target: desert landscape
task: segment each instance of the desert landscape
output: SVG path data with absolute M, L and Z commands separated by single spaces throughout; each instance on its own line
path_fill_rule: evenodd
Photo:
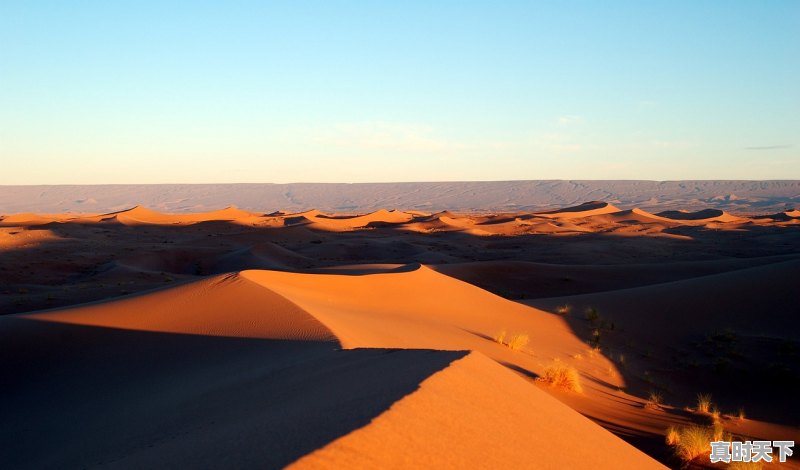
M 800 121 L 800 0 L 651 2 L 572 0 L 565 2 L 170 1 L 0 2 L 0 470 L 388 469 L 717 470 L 800 469 Z
M 691 432 L 708 439 L 800 440 L 800 409 L 795 405 L 800 387 L 797 281 L 800 270 L 800 211 L 739 215 L 718 209 L 649 211 L 596 200 L 574 206 L 533 212 L 465 212 L 382 209 L 368 213 L 256 212 L 233 207 L 207 212 L 164 213 L 140 206 L 110 213 L 8 213 L 0 216 L 0 323 L 2 468 L 434 468 L 725 468 L 726 464 L 708 464 L 708 448 L 689 445 Z M 799 468 L 796 457 L 766 467 Z

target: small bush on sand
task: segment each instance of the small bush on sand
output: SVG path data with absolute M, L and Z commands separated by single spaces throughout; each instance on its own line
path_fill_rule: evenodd
M 711 450 L 710 442 L 714 441 L 725 440 L 730 441 L 733 437 L 724 432 L 721 425 L 708 426 L 694 425 L 668 428 L 666 432 L 666 443 L 674 448 L 677 457 L 687 464 L 698 458 L 707 458 Z
M 737 417 L 740 421 L 744 420 L 746 416 L 744 408 L 739 408 L 738 410 Z
M 573 367 L 556 360 L 555 363 L 547 367 L 541 376 L 537 380 L 565 390 L 581 393 L 583 388 L 580 383 L 580 377 L 578 371 Z
M 712 403 L 712 398 L 710 394 L 698 394 L 697 397 L 697 408 L 696 408 L 699 413 L 709 413 L 711 409 Z
M 522 333 L 518 333 L 511 336 L 506 344 L 511 350 L 517 351 L 522 349 L 529 343 L 529 338 L 527 334 Z
M 677 427 L 671 426 L 666 430 L 666 443 L 671 446 L 676 446 L 678 443 L 680 438 L 680 434 Z
M 687 463 L 701 456 L 710 454 L 710 443 L 713 439 L 713 433 L 710 428 L 697 425 L 691 425 L 678 428 L 670 428 L 667 433 L 667 443 L 674 447 L 675 453 L 678 458 Z
M 529 335 L 522 333 L 517 333 L 509 336 L 505 330 L 502 330 L 494 336 L 493 340 L 499 344 L 506 346 L 512 350 L 518 351 L 524 348 L 529 343 Z
M 651 391 L 646 402 L 645 401 L 644 407 L 650 409 L 657 409 L 661 407 L 663 403 L 663 397 L 659 392 L 655 391 Z
M 556 313 L 560 315 L 566 315 L 570 313 L 572 309 L 571 305 L 567 304 L 563 305 L 561 305 L 556 307 Z
M 505 341 L 507 333 L 505 330 L 501 330 L 501 331 L 494 335 L 493 340 L 497 343 L 503 345 L 505 344 Z

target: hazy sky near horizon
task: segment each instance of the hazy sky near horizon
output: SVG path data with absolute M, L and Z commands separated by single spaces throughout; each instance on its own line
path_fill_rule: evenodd
M 740 1 L 395 2 L 27 1 L 0 1 L 0 184 L 303 182 L 353 182 L 544 179 L 800 179 L 800 0 Z

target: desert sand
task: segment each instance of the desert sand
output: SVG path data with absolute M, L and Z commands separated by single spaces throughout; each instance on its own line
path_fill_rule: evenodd
M 799 440 L 800 314 L 796 285 L 800 268 L 800 212 L 793 210 L 746 215 L 716 208 L 648 210 L 592 200 L 572 207 L 534 211 L 471 212 L 382 209 L 366 213 L 330 213 L 319 210 L 262 212 L 231 207 L 208 212 L 170 214 L 143 207 L 99 213 L 19 213 L 0 215 L 0 417 L 0 468 L 659 468 L 684 466 L 664 440 L 667 427 L 706 423 L 713 417 L 694 408 L 697 393 L 710 393 L 720 412 L 715 419 L 725 431 L 747 439 Z M 581 383 L 578 391 L 540 381 L 556 366 L 573 367 Z M 515 349 L 501 335 L 526 335 L 528 341 Z M 780 467 L 800 468 L 795 459 Z

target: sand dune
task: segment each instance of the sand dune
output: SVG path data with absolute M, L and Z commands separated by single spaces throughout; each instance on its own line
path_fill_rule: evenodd
M 794 360 L 779 351 L 794 342 L 800 323 L 796 298 L 796 273 L 800 272 L 800 260 L 795 259 L 750 268 L 646 286 L 581 295 L 524 301 L 533 306 L 552 311 L 559 305 L 570 304 L 578 314 L 570 322 L 579 331 L 590 332 L 580 314 L 587 308 L 595 308 L 605 321 L 614 323 L 616 332 L 607 334 L 604 342 L 611 354 L 624 354 L 629 357 L 641 354 L 661 358 L 648 361 L 650 370 L 659 370 L 658 374 L 647 379 L 669 382 L 674 399 L 690 402 L 699 389 L 715 393 L 725 406 L 732 408 L 746 403 L 763 417 L 794 425 L 800 417 L 794 404 L 798 384 L 792 364 Z M 762 367 L 758 382 L 741 381 L 744 371 Z M 800 429 L 789 431 L 790 438 L 800 435 Z
M 591 468 L 654 468 L 659 466 L 643 454 L 635 454 L 627 444 L 606 431 L 598 432 L 597 426 L 544 392 L 532 387 L 519 377 L 478 353 L 472 353 L 422 382 L 419 389 L 396 403 L 385 413 L 373 420 L 369 425 L 341 438 L 301 459 L 289 468 L 366 468 L 402 469 L 407 468 L 582 468 L 592 461 Z M 503 390 L 503 399 L 494 399 L 498 390 Z M 459 432 L 453 432 L 453 424 L 457 423 Z M 573 445 L 576 439 L 582 443 L 578 446 Z
M 534 305 L 550 305 L 568 300 L 578 306 L 594 306 L 605 311 L 622 324 L 629 324 L 638 338 L 662 344 L 671 344 L 687 332 L 683 322 L 691 322 L 694 332 L 710 332 L 722 325 L 755 334 L 782 338 L 787 332 L 800 325 L 800 319 L 792 293 L 795 289 L 795 274 L 800 272 L 800 260 L 794 259 L 781 262 L 689 279 L 634 288 L 568 297 L 530 301 Z M 643 314 L 647 319 L 647 329 L 640 324 Z M 763 312 L 759 315 L 752 315 L 754 311 Z
M 410 214 L 395 210 L 391 211 L 383 209 L 368 214 L 356 216 L 331 216 L 317 212 L 312 215 L 305 215 L 316 227 L 328 230 L 338 231 L 341 230 L 350 230 L 387 224 L 400 224 L 411 221 L 414 216 Z
M 50 223 L 54 220 L 46 216 L 30 213 L 18 213 L 2 216 L 0 219 L 0 226 L 18 226 L 41 225 Z
M 442 264 L 431 267 L 437 271 L 511 298 L 522 299 L 556 297 L 577 293 L 592 293 L 657 284 L 728 272 L 796 259 L 798 255 L 759 258 L 689 261 L 666 263 L 613 265 L 565 264 L 538 263 L 508 260 Z
M 729 214 L 724 211 L 716 209 L 706 209 L 694 212 L 686 211 L 670 211 L 658 212 L 657 216 L 673 220 L 679 220 L 683 222 L 705 223 L 714 221 L 715 222 L 730 222 L 742 220 L 740 218 Z
M 34 320 L 140 331 L 199 335 L 311 341 L 330 341 L 335 340 L 329 331 L 311 316 L 290 302 L 266 289 L 261 288 L 237 275 L 222 275 L 194 283 L 141 296 L 133 296 L 117 301 L 112 304 L 98 303 L 67 310 L 39 313 L 20 317 Z
M 546 467 L 562 467 L 606 454 L 610 468 L 659 467 L 654 461 L 494 361 L 530 370 L 540 367 L 535 355 L 514 353 L 485 338 L 500 323 L 516 329 L 531 329 L 530 309 L 421 267 L 402 272 L 357 276 L 254 271 L 214 277 L 199 282 L 121 300 L 35 314 L 2 316 L 2 360 L 14 369 L 38 376 L 41 362 L 50 356 L 47 349 L 30 350 L 48 337 L 63 338 L 50 346 L 80 344 L 81 369 L 71 370 L 68 356 L 48 365 L 48 381 L 31 377 L 14 385 L 16 399 L 3 401 L 4 413 L 14 423 L 25 419 L 32 430 L 47 418 L 69 423 L 67 415 L 82 409 L 81 398 L 114 418 L 110 427 L 120 432 L 102 434 L 96 414 L 83 417 L 89 424 L 65 436 L 67 429 L 55 429 L 39 439 L 58 439 L 62 444 L 51 443 L 47 455 L 23 453 L 33 445 L 34 433 L 17 436 L 8 465 L 26 468 L 42 465 L 94 465 L 125 466 L 172 462 L 217 466 L 223 462 L 252 465 L 256 456 L 275 463 L 258 450 L 260 438 L 288 430 L 269 427 L 275 420 L 302 419 L 311 430 L 283 437 L 283 449 L 305 449 L 319 422 L 311 421 L 308 409 L 327 410 L 341 403 L 336 399 L 313 398 L 305 393 L 285 395 L 297 380 L 314 385 L 314 376 L 340 382 L 356 370 L 333 373 L 330 367 L 342 359 L 352 369 L 348 352 L 335 352 L 336 343 L 354 351 L 438 350 L 453 351 L 414 356 L 419 368 L 430 371 L 412 394 L 407 381 L 391 387 L 403 370 L 395 365 L 378 371 L 368 365 L 358 369 L 378 376 L 394 402 L 385 413 L 373 411 L 354 434 L 345 432 L 296 464 L 299 468 L 323 466 L 400 467 L 405 464 L 470 463 L 469 467 L 490 468 L 535 461 Z M 20 400 L 38 397 L 67 378 L 78 387 L 58 399 L 35 416 L 19 415 Z M 136 333 L 139 353 L 146 358 L 175 346 L 175 354 L 151 371 L 120 357 L 129 342 L 114 337 Z M 568 330 L 555 321 L 541 333 L 532 332 L 534 340 L 557 350 L 571 343 Z M 229 400 L 238 400 L 235 409 L 266 399 L 283 400 L 280 408 L 267 407 L 240 422 L 240 411 L 224 417 L 214 410 L 230 410 Z M 459 420 L 465 430 L 445 436 L 440 432 L 468 404 L 474 405 L 485 402 L 481 412 Z M 115 412 L 109 409 L 143 384 L 159 392 L 144 402 L 136 400 Z M 359 390 L 347 390 L 348 400 L 369 398 L 375 391 L 359 382 Z M 111 384 L 106 383 L 109 364 L 115 358 L 122 360 Z M 176 346 L 206 341 L 211 349 L 196 351 Z M 269 387 L 263 398 L 250 390 L 250 382 Z M 279 379 L 268 371 L 287 366 L 293 369 Z M 490 392 L 500 385 L 509 389 L 502 400 Z M 497 427 L 497 436 L 487 441 L 485 435 L 488 424 Z M 83 387 L 104 390 L 103 396 L 84 395 Z M 480 458 L 487 443 L 494 445 L 491 458 Z M 199 439 L 207 443 L 200 452 L 188 444 Z M 415 452 L 398 461 L 403 444 Z M 582 441 L 581 448 L 567 452 L 575 438 Z M 539 455 L 544 448 L 559 450 L 547 457 Z M 519 444 L 536 440 L 520 454 Z M 377 364 L 384 361 L 373 355 L 365 359 Z M 251 370 L 252 361 L 262 361 L 261 366 Z M 236 439 L 246 432 L 244 445 Z M 221 338 L 216 347 L 209 338 Z M 480 351 L 466 356 L 464 350 Z M 191 367 L 185 365 L 191 352 Z
M 128 225 L 137 224 L 189 224 L 212 221 L 230 221 L 238 219 L 255 217 L 257 214 L 230 207 L 216 211 L 188 214 L 166 214 L 142 207 L 137 206 L 127 210 L 106 214 L 100 217 L 103 222 L 116 221 L 120 223 Z
M 610 213 L 606 216 L 617 222 L 633 222 L 649 224 L 650 223 L 663 223 L 678 224 L 676 220 L 654 214 L 638 208 L 634 208 L 629 210 L 623 210 L 616 212 Z
M 600 201 L 591 201 L 576 206 L 550 211 L 534 213 L 539 217 L 558 218 L 576 218 L 611 213 L 620 211 L 620 209 L 606 202 Z

